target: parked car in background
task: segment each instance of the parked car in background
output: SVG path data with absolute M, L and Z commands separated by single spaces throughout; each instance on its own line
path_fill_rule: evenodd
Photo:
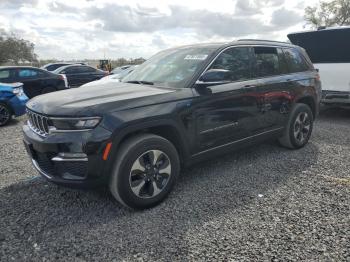
M 114 74 L 108 75 L 98 80 L 87 83 L 81 86 L 83 87 L 97 85 L 105 83 L 115 83 L 120 82 L 123 78 L 134 70 L 138 65 L 134 65 L 129 67 L 128 68 L 123 70 L 116 74 Z
M 323 92 L 322 103 L 330 105 L 350 106 L 350 54 L 349 50 L 350 36 L 350 26 L 346 27 L 324 28 L 314 31 L 308 31 L 289 34 L 288 37 L 293 44 L 303 47 L 307 52 L 315 66 L 319 71 L 322 78 Z
M 0 67 L 0 82 L 7 83 L 12 83 L 19 82 L 23 83 L 23 88 L 24 92 L 28 98 L 32 98 L 38 95 L 44 94 L 56 91 L 63 90 L 68 88 L 67 81 L 65 76 L 52 73 L 45 70 L 33 67 L 19 66 L 15 66 L 11 67 Z
M 243 40 L 230 43 L 193 45 L 165 50 L 152 57 L 116 84 L 105 84 L 64 91 L 61 96 L 50 94 L 32 99 L 27 105 L 29 121 L 23 126 L 25 145 L 35 167 L 47 180 L 63 185 L 88 186 L 108 185 L 113 196 L 125 206 L 142 209 L 151 207 L 163 201 L 174 186 L 181 168 L 205 159 L 269 139 L 278 139 L 282 146 L 292 149 L 299 149 L 307 144 L 312 133 L 314 120 L 318 114 L 321 89 L 319 76 L 303 49 L 292 44 L 269 41 Z M 37 123 L 35 119 L 43 119 L 44 126 Z
M 67 79 L 69 87 L 78 87 L 86 83 L 97 80 L 101 79 L 103 77 L 108 75 L 109 73 L 105 71 L 98 69 L 92 67 L 87 65 L 69 65 L 58 68 L 53 73 L 65 75 Z
M 63 66 L 65 66 L 75 64 L 85 65 L 85 63 L 81 62 L 74 63 L 68 62 L 59 62 L 55 63 L 50 63 L 43 66 L 40 68 L 51 72 Z
M 0 83 L 0 126 L 3 126 L 9 123 L 13 116 L 17 117 L 25 114 L 26 109 L 25 105 L 29 98 L 24 94 L 23 89 L 23 83 L 15 83 L 11 84 L 7 83 Z
M 116 68 L 111 71 L 111 74 L 118 74 L 124 70 L 125 70 L 132 66 L 133 65 L 123 65 L 125 66 L 121 66 Z

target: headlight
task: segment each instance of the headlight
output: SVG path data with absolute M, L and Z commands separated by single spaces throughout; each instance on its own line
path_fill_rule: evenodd
M 70 130 L 74 131 L 74 130 L 78 131 L 79 130 L 87 130 L 95 128 L 99 123 L 100 123 L 101 119 L 100 117 L 87 117 L 85 118 L 50 118 L 50 124 L 53 128 L 52 127 L 52 131 L 58 130 L 56 131 L 63 130 L 70 131 Z
M 22 96 L 24 94 L 23 89 L 22 87 L 16 87 L 18 88 L 13 88 L 12 92 L 17 96 Z

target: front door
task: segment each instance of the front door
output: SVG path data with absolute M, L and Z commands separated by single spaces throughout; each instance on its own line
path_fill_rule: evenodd
M 222 79 L 217 83 L 204 83 L 196 84 L 194 90 L 195 94 L 194 105 L 197 131 L 198 145 L 197 152 L 200 152 L 254 135 L 254 128 L 256 119 L 258 112 L 257 108 L 256 87 L 258 80 L 251 80 L 252 72 L 253 50 L 249 47 L 232 47 L 224 51 L 217 57 L 208 70 L 224 70 L 228 72 L 226 79 Z

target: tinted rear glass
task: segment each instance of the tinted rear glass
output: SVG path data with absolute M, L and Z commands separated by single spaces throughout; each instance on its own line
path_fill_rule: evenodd
M 283 50 L 285 57 L 286 62 L 288 66 L 290 72 L 294 73 L 295 72 L 300 72 L 307 71 L 309 70 L 309 66 L 304 58 L 301 54 L 302 53 L 298 52 L 295 48 L 286 48 L 288 49 L 283 49 Z
M 271 47 L 255 47 L 254 50 L 256 60 L 255 69 L 255 75 L 258 77 L 264 77 L 277 75 L 281 73 L 280 67 L 280 63 L 279 54 L 278 56 L 277 48 Z

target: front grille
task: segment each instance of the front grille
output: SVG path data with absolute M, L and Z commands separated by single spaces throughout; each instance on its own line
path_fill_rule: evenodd
M 41 136 L 47 136 L 49 133 L 49 118 L 47 117 L 34 112 L 27 109 L 28 123 L 29 126 L 32 131 Z

